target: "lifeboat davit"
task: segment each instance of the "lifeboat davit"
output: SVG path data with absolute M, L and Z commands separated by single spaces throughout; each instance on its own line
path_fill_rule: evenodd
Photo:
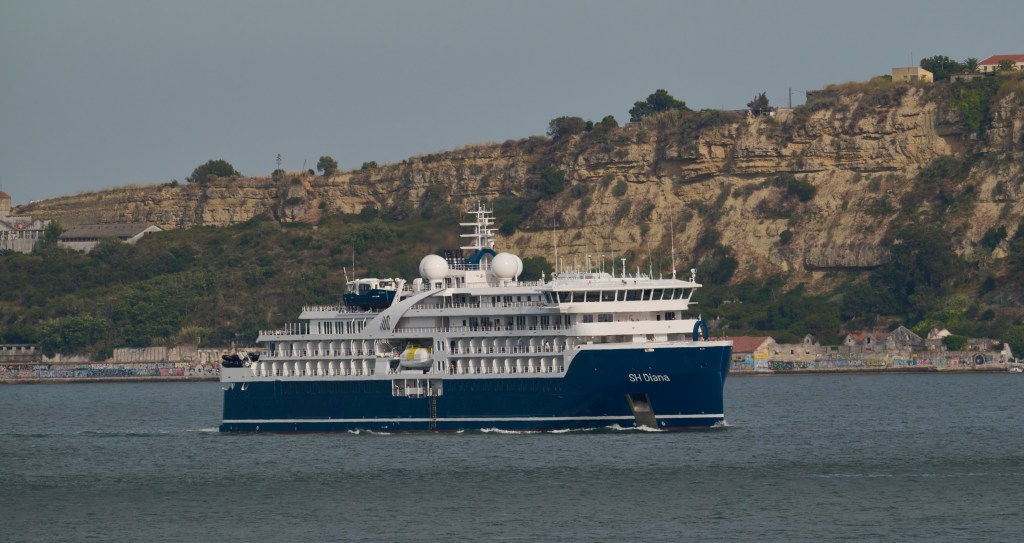
M 405 349 L 400 356 L 400 367 L 407 369 L 428 369 L 433 363 L 432 354 L 430 349 L 426 347 L 413 346 Z

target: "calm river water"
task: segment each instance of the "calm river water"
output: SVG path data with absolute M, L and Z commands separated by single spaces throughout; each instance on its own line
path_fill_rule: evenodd
M 221 406 L 220 383 L 0 385 L 0 541 L 582 541 L 1021 541 L 1024 524 L 1024 376 L 988 373 L 731 377 L 726 390 L 727 429 L 672 434 L 609 429 L 561 434 L 506 434 L 494 432 L 434 435 L 222 435 L 216 432 Z

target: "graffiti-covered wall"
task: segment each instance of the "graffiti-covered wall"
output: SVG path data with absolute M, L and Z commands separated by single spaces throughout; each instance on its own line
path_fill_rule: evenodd
M 149 378 L 157 379 L 161 378 L 176 379 L 200 378 L 215 379 L 219 378 L 220 363 L 168 362 L 144 362 L 142 363 L 90 363 L 68 364 L 0 364 L 0 380 L 74 379 Z
M 975 352 L 942 352 L 904 356 L 878 356 L 873 358 L 825 357 L 809 360 L 785 360 L 773 359 L 761 360 L 749 356 L 741 360 L 732 362 L 730 371 L 790 371 L 813 370 L 823 371 L 836 370 L 929 368 L 954 370 L 959 369 L 995 369 L 1013 364 L 1018 361 L 1008 355 L 990 352 L 985 353 Z

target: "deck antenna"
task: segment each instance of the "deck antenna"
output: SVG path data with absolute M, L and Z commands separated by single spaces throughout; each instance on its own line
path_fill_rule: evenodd
M 621 257 L 620 259 L 622 263 L 622 278 L 624 278 L 627 276 L 626 271 L 625 263 L 626 259 L 625 257 Z
M 556 215 L 553 214 L 552 221 L 552 234 L 554 250 L 555 265 L 556 273 L 559 273 L 558 243 L 556 231 Z
M 670 231 L 672 263 L 672 279 L 676 279 L 676 267 L 674 247 L 674 224 L 672 216 L 670 212 Z
M 651 248 L 650 241 L 648 238 L 647 242 L 649 253 L 649 278 L 653 278 L 653 262 Z

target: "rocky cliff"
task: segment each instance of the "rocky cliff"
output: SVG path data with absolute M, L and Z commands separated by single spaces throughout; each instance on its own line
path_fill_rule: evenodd
M 17 211 L 73 224 L 91 222 L 153 222 L 165 228 L 235 224 L 267 212 L 280 221 L 317 221 L 324 213 L 358 212 L 367 206 L 400 215 L 433 206 L 463 206 L 505 195 L 535 201 L 517 221 L 515 233 L 499 243 L 526 256 L 544 256 L 552 261 L 556 243 L 560 255 L 605 255 L 610 259 L 629 254 L 631 264 L 648 264 L 668 274 L 673 245 L 680 270 L 696 265 L 694 254 L 712 247 L 729 248 L 739 263 L 737 276 L 786 273 L 799 279 L 822 270 L 871 268 L 887 261 L 894 222 L 931 205 L 912 196 L 930 190 L 918 173 L 940 157 L 955 157 L 970 169 L 958 185 L 968 201 L 958 212 L 941 215 L 960 252 L 971 253 L 987 229 L 1002 224 L 1013 233 L 1024 212 L 1024 192 L 1021 159 L 1024 154 L 1024 112 L 1021 93 L 1009 92 L 995 99 L 982 134 L 971 132 L 941 87 L 847 85 L 809 94 L 808 104 L 770 116 L 751 116 L 741 112 L 667 113 L 621 127 L 551 140 L 542 136 L 416 157 L 374 169 L 339 173 L 329 178 L 298 173 L 256 178 L 220 179 L 204 185 L 134 186 L 42 201 Z M 536 188 L 543 173 L 553 171 L 564 173 L 566 183 L 556 194 Z M 809 198 L 797 198 L 783 183 L 795 179 L 814 188 Z

